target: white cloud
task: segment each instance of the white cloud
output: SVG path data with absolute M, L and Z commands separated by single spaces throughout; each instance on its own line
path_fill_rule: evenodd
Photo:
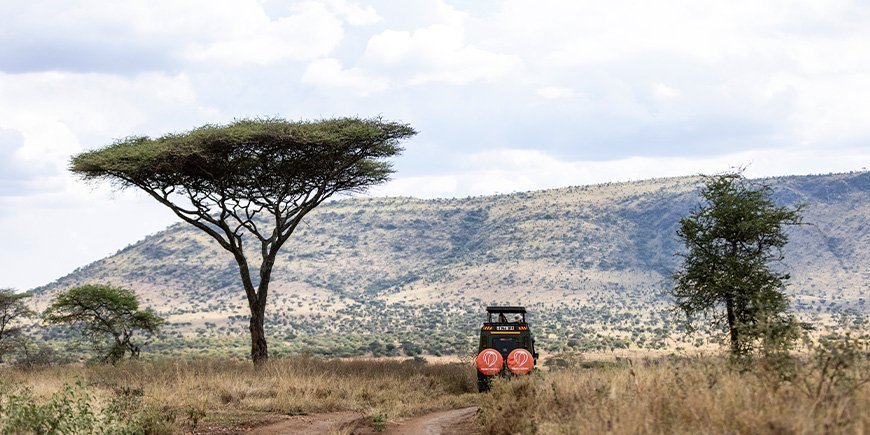
M 499 53 L 479 47 L 466 41 L 465 30 L 468 24 L 467 15 L 438 0 L 436 6 L 438 21 L 430 25 L 410 31 L 386 30 L 368 40 L 362 63 L 382 73 L 400 77 L 400 81 L 413 85 L 440 82 L 452 84 L 464 84 L 478 80 L 492 80 L 502 77 L 515 70 L 523 63 L 517 55 Z
M 462 85 L 477 81 L 494 81 L 516 70 L 522 63 L 518 56 L 497 53 L 479 47 L 466 41 L 465 30 L 467 23 L 467 15 L 440 1 L 434 1 L 434 23 L 410 31 L 386 29 L 368 39 L 364 52 L 356 65 L 344 69 L 339 60 L 332 57 L 319 59 L 310 63 L 302 78 L 303 83 L 313 84 L 323 88 L 338 88 L 353 89 L 358 94 L 367 94 L 390 88 L 442 83 L 453 85 Z M 375 21 L 371 17 L 361 22 Z
M 803 146 L 822 146 L 833 143 L 848 143 L 867 142 L 870 137 L 870 100 L 865 96 L 870 95 L 870 81 L 865 73 L 845 73 L 828 75 L 824 80 L 805 75 L 782 73 L 774 76 L 765 83 L 766 89 L 759 92 L 766 92 L 773 97 L 784 95 L 791 97 L 792 104 L 788 127 L 794 131 L 794 136 L 797 143 Z
M 27 74 L 0 74 L 0 127 L 18 131 L 24 137 L 24 143 L 18 154 L 21 158 L 50 161 L 60 168 L 65 168 L 67 156 L 86 147 L 98 146 L 104 143 L 81 143 L 81 138 L 93 138 L 108 142 L 115 138 L 124 137 L 145 127 L 154 135 L 156 125 L 171 131 L 190 127 L 187 122 L 213 119 L 215 111 L 199 105 L 189 79 L 185 74 L 172 76 L 156 73 L 141 74 L 133 78 L 96 74 L 77 74 L 52 72 Z M 176 118 L 162 118 L 170 114 Z
M 535 93 L 542 98 L 551 99 L 560 99 L 573 97 L 575 94 L 573 89 L 567 87 L 563 87 L 547 86 L 549 87 L 538 88 Z
M 628 0 L 601 2 L 550 0 L 531 2 L 520 0 L 507 0 L 493 17 L 485 21 L 480 31 L 490 33 L 498 30 L 513 29 L 510 33 L 499 33 L 505 46 L 512 45 L 524 52 L 557 65 L 593 65 L 647 56 L 652 60 L 665 54 L 717 63 L 726 62 L 740 56 L 755 53 L 780 56 L 782 46 L 797 46 L 792 38 L 797 37 L 803 43 L 814 41 L 830 48 L 835 46 L 832 41 L 824 42 L 830 34 L 858 31 L 858 26 L 850 25 L 860 12 L 855 9 L 867 9 L 858 1 L 842 1 L 820 2 L 809 0 L 792 2 L 737 0 L 728 2 L 688 4 L 678 0 L 666 0 L 655 2 L 639 2 Z
M 461 194 L 464 190 L 458 184 L 461 177 L 454 175 L 442 175 L 440 176 L 420 176 L 398 177 L 385 185 L 372 188 L 369 194 L 376 196 L 409 196 L 423 198 L 452 197 Z
M 375 24 L 384 20 L 371 5 L 362 6 L 343 0 L 326 0 L 326 4 L 338 15 L 345 19 L 350 24 L 356 26 L 366 26 Z
M 269 16 L 260 0 L 135 0 L 107 3 L 100 0 L 50 0 L 38 2 L 12 0 L 0 3 L 0 55 L 8 58 L 0 68 L 9 71 L 38 71 L 48 69 L 75 71 L 133 71 L 154 70 L 189 61 L 230 65 L 253 64 L 264 65 L 284 60 L 307 61 L 328 55 L 340 44 L 344 36 L 344 25 L 363 26 L 374 24 L 382 19 L 372 6 L 362 6 L 346 0 L 332 0 L 292 2 L 276 17 Z M 33 51 L 40 51 L 51 56 L 46 58 L 33 57 Z
M 656 99 L 661 101 L 672 100 L 680 95 L 679 91 L 663 83 L 659 82 L 652 85 L 652 91 L 653 95 Z
M 400 71 L 408 71 L 404 78 L 408 84 L 417 85 L 434 82 L 443 82 L 453 84 L 464 84 L 477 80 L 492 80 L 505 75 L 518 67 L 522 63 L 518 57 L 490 52 L 466 43 L 463 37 L 461 28 L 445 25 L 437 24 L 409 32 L 388 30 L 372 37 L 369 41 L 364 55 L 365 61 L 381 71 L 394 68 Z
M 522 82 L 539 89 L 555 82 L 589 99 L 591 111 L 608 114 L 628 125 L 697 124 L 707 118 L 720 118 L 722 123 L 742 123 L 731 130 L 739 131 L 746 127 L 758 130 L 768 129 L 765 140 L 822 147 L 826 143 L 851 143 L 870 136 L 870 123 L 860 121 L 870 115 L 870 100 L 859 96 L 868 94 L 866 77 L 870 68 L 870 51 L 865 48 L 870 36 L 870 4 L 855 0 L 778 2 L 741 0 L 726 2 L 692 4 L 676 0 L 641 2 L 626 0 L 600 2 L 545 0 L 537 2 L 506 0 L 494 14 L 476 20 L 467 37 L 472 42 L 487 40 L 489 50 L 522 56 L 524 74 Z
M 370 76 L 359 68 L 343 69 L 337 59 L 329 58 L 317 60 L 309 64 L 302 77 L 302 82 L 326 88 L 347 89 L 359 95 L 366 95 L 384 90 L 389 86 L 388 80 L 384 78 Z
M 184 55 L 190 59 L 200 61 L 214 61 L 231 64 L 241 64 L 245 63 L 266 64 L 285 59 L 294 60 L 308 60 L 327 55 L 336 48 L 343 38 L 344 33 L 342 21 L 323 3 L 306 2 L 293 7 L 290 15 L 274 20 L 270 19 L 262 9 L 257 10 L 252 8 L 242 21 L 239 17 L 234 17 L 235 25 L 214 36 L 214 39 L 189 46 L 184 50 Z M 360 11 L 352 12 L 350 16 L 356 22 L 368 19 L 360 15 Z

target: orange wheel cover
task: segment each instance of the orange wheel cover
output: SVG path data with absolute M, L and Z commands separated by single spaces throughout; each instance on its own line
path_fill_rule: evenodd
M 534 358 L 528 350 L 520 348 L 517 348 L 510 352 L 507 358 L 507 366 L 512 373 L 519 375 L 528 374 L 532 369 L 534 365 Z
M 476 359 L 477 370 L 481 373 L 490 376 L 498 374 L 503 368 L 504 363 L 503 358 L 499 352 L 493 349 L 485 349 L 479 353 Z

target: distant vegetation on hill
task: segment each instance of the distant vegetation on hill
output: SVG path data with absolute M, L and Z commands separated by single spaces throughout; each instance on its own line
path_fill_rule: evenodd
M 472 350 L 484 305 L 513 304 L 529 306 L 540 346 L 552 351 L 622 348 L 670 349 L 712 345 L 709 334 L 685 335 L 675 332 L 666 293 L 679 259 L 674 255 L 679 249 L 675 233 L 679 219 L 698 204 L 699 177 L 682 177 L 457 199 L 353 198 L 322 205 L 308 216 L 288 243 L 276 266 L 267 313 L 267 332 L 274 353 L 303 352 L 331 355 L 463 354 Z M 169 353 L 189 352 L 243 354 L 247 353 L 247 312 L 236 266 L 229 254 L 200 232 L 179 223 L 34 291 L 36 308 L 42 309 L 55 292 L 85 283 L 108 283 L 134 289 L 145 307 L 151 307 L 168 320 L 166 335 L 147 350 Z M 805 203 L 804 226 L 792 229 L 784 266 L 793 273 L 788 290 L 794 297 L 794 307 L 803 319 L 822 324 L 834 322 L 843 315 L 866 316 L 870 309 L 865 302 L 870 276 L 870 172 L 831 175 L 778 177 L 764 180 L 775 188 L 780 204 Z M 43 329 L 45 338 L 62 338 L 63 330 Z

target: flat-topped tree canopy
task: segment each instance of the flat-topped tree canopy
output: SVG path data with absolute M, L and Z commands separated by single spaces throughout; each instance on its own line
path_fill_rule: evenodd
M 164 188 L 175 188 L 181 193 L 209 190 L 247 199 L 270 198 L 280 199 L 303 195 L 314 189 L 326 192 L 357 190 L 385 181 L 392 171 L 390 163 L 382 159 L 401 153 L 399 142 L 416 133 L 408 125 L 376 119 L 339 118 L 329 120 L 292 122 L 280 119 L 243 119 L 224 125 L 208 125 L 183 133 L 170 134 L 154 139 L 142 136 L 128 137 L 101 149 L 80 154 L 72 159 L 71 170 L 87 179 L 104 178 L 120 184 Z
M 70 170 L 88 180 L 105 180 L 124 188 L 134 186 L 140 188 L 173 211 L 177 216 L 213 237 L 223 248 L 232 253 L 237 263 L 251 310 L 252 358 L 257 363 L 267 358 L 263 321 L 269 281 L 277 253 L 306 214 L 336 193 L 361 191 L 388 180 L 393 170 L 388 159 L 402 152 L 399 143 L 417 133 L 409 125 L 380 119 L 341 118 L 313 121 L 291 121 L 268 118 L 238 120 L 225 125 L 206 125 L 183 133 L 169 134 L 156 138 L 136 136 L 117 141 L 101 149 L 80 154 L 71 159 Z M 259 243 L 260 263 L 256 282 L 252 277 L 243 245 L 251 236 Z
M 226 125 L 207 125 L 184 133 L 168 134 L 155 139 L 139 136 L 126 138 L 101 149 L 80 154 L 72 158 L 70 169 L 86 179 L 107 180 L 121 187 L 137 186 L 170 208 L 180 217 L 212 235 L 227 250 L 233 235 L 214 234 L 212 227 L 198 225 L 206 223 L 221 227 L 220 220 L 233 225 L 228 231 L 238 237 L 243 228 L 265 243 L 271 236 L 271 231 L 258 227 L 253 219 L 258 215 L 275 216 L 278 235 L 288 235 L 300 218 L 318 204 L 339 192 L 355 192 L 385 182 L 393 171 L 391 164 L 385 159 L 401 152 L 400 141 L 416 133 L 409 125 L 379 119 L 338 118 L 329 120 L 292 122 L 280 119 L 242 119 Z

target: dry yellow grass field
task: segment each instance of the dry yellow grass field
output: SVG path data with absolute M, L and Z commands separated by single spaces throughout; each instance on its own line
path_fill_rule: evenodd
M 761 365 L 742 370 L 722 359 L 698 358 L 648 360 L 642 363 L 598 364 L 597 368 L 554 370 L 544 375 L 495 383 L 491 394 L 482 396 L 480 418 L 488 434 L 510 434 L 521 433 L 554 434 L 602 433 L 621 434 L 864 434 L 870 427 L 870 389 L 866 383 L 869 369 L 865 357 L 859 364 L 839 366 L 834 362 L 809 358 L 788 369 Z
M 470 363 L 382 359 L 275 358 L 260 369 L 245 361 L 225 359 L 140 361 L 111 366 L 67 366 L 30 369 L 1 368 L 0 392 L 28 388 L 36 401 L 43 403 L 65 386 L 78 382 L 94 399 L 95 409 L 105 408 L 117 396 L 140 395 L 142 408 L 151 413 L 149 427 L 155 433 L 234 433 L 283 416 L 345 411 L 355 413 L 362 422 L 355 429 L 392 428 L 405 418 L 440 410 L 479 406 L 477 429 L 486 434 L 565 434 L 590 433 L 639 434 L 818 434 L 864 434 L 870 426 L 870 367 L 864 347 L 803 354 L 798 358 L 785 360 L 758 360 L 752 365 L 739 365 L 718 357 L 588 358 L 578 354 L 553 356 L 562 361 L 561 368 L 544 369 L 529 377 L 497 379 L 490 394 L 477 394 L 474 371 Z M 0 393 L 0 427 L 3 422 L 3 399 Z
M 353 411 L 376 421 L 390 422 L 400 418 L 442 409 L 451 409 L 474 404 L 477 399 L 475 372 L 470 364 L 427 364 L 412 360 L 403 362 L 394 360 L 328 360 L 317 358 L 298 357 L 273 360 L 263 367 L 256 368 L 248 362 L 224 359 L 190 361 L 172 360 L 149 362 L 128 362 L 115 366 L 64 366 L 24 370 L 8 368 L 0 369 L 5 389 L 29 389 L 37 402 L 44 402 L 65 386 L 81 382 L 88 393 L 94 397 L 95 407 L 100 408 L 119 395 L 141 395 L 141 407 L 173 417 L 151 428 L 166 433 L 194 431 L 203 433 L 250 426 L 270 416 L 293 415 L 339 411 Z M 0 430 L 3 422 L 3 402 L 0 396 Z M 192 425 L 191 417 L 199 420 Z

